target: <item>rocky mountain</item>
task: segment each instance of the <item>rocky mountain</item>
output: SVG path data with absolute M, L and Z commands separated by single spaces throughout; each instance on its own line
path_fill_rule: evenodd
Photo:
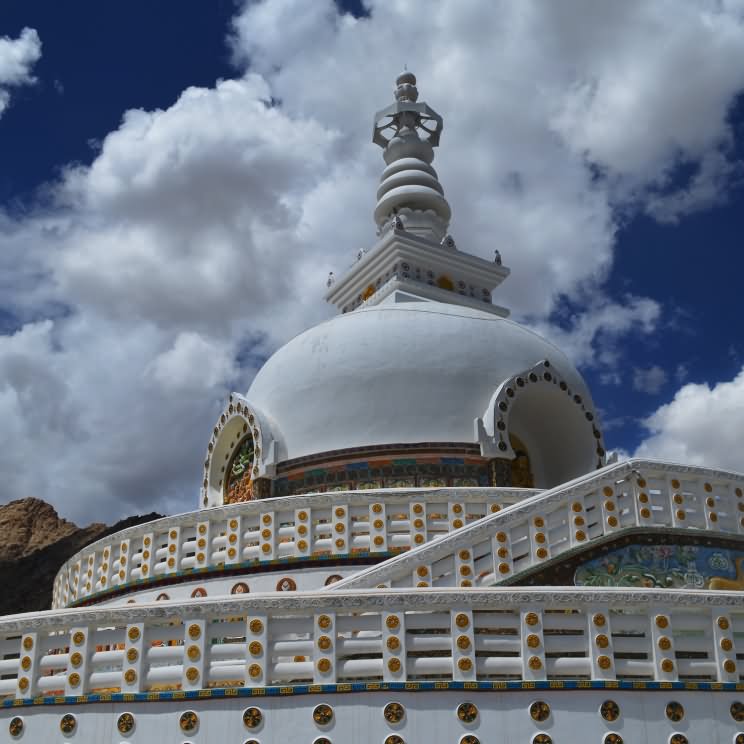
M 67 520 L 60 518 L 53 507 L 40 499 L 27 498 L 0 505 L 0 605 L 0 615 L 49 609 L 51 605 L 52 587 L 57 571 L 70 556 L 90 543 L 127 527 L 158 518 L 162 515 L 154 513 L 130 517 L 110 526 L 102 523 L 95 523 L 82 528 Z

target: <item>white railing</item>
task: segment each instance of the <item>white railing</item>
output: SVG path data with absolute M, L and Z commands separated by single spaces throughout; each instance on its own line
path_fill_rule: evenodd
M 644 460 L 631 460 L 610 466 L 521 502 L 459 530 L 453 534 L 357 573 L 333 585 L 333 590 L 344 591 L 350 588 L 433 586 L 490 586 L 510 579 L 564 553 L 584 547 L 590 542 L 632 529 L 668 528 L 744 535 L 744 475 Z
M 95 610 L 68 610 L 13 616 L 0 621 L 0 695 L 21 698 L 43 695 L 79 695 L 103 691 L 130 693 L 227 687 L 386 681 L 626 680 L 739 682 L 741 671 L 737 656 L 744 633 L 744 607 L 739 593 L 567 588 L 554 590 L 530 589 L 443 590 L 301 593 L 280 596 L 266 594 L 238 600 L 204 600 L 176 605 L 155 604 Z
M 260 500 L 168 517 L 124 530 L 94 543 L 72 556 L 58 572 L 53 589 L 53 607 L 59 608 L 135 582 L 145 582 L 190 571 L 217 570 L 248 562 L 269 567 L 273 561 L 288 559 L 307 561 L 333 554 L 343 558 L 364 553 L 386 555 L 418 546 L 537 493 L 531 489 L 491 488 L 423 488 L 333 492 Z

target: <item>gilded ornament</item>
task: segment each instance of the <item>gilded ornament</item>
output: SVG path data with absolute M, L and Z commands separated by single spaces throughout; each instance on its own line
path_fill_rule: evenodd
M 189 667 L 186 671 L 186 677 L 189 682 L 193 683 L 197 681 L 199 677 L 199 670 L 195 667 Z
M 538 624 L 539 618 L 537 614 L 533 612 L 530 612 L 525 615 L 525 623 L 530 626 L 534 626 Z
M 177 531 L 172 529 L 169 535 L 169 536 L 171 540 L 175 540 L 177 537 Z
M 500 511 L 502 507 L 498 504 L 492 504 L 490 508 L 491 513 L 496 513 Z
M 129 663 L 134 663 L 138 660 L 139 656 L 138 650 L 135 648 L 130 648 L 127 652 L 126 657 Z
M 507 548 L 506 547 L 502 547 L 497 550 L 497 554 L 499 558 L 507 558 L 509 554 L 509 552 Z
M 297 546 L 300 551 L 304 551 L 306 550 L 308 546 L 306 541 L 302 539 L 298 541 Z
M 717 522 L 718 518 L 716 513 L 714 512 L 710 512 L 709 517 L 710 521 L 713 522 Z
M 496 534 L 496 538 L 498 542 L 506 542 L 507 538 L 507 536 L 505 532 L 501 531 Z
M 331 625 L 331 618 L 327 615 L 320 615 L 318 619 L 318 626 L 322 629 L 328 629 Z
M 618 523 L 618 518 L 613 515 L 608 517 L 607 522 L 610 527 L 617 527 Z
M 605 502 L 605 507 L 607 511 L 614 511 L 615 507 L 615 506 L 614 502 L 610 501 Z
M 641 476 L 637 481 L 637 485 L 641 488 L 645 488 L 646 486 L 646 481 Z
M 467 635 L 459 635 L 456 642 L 458 648 L 461 650 L 465 650 L 470 648 L 471 643 Z
M 541 517 L 535 517 L 533 521 L 534 526 L 537 528 L 543 528 L 544 526 L 544 519 Z
M 603 719 L 609 722 L 614 722 L 620 717 L 620 710 L 618 704 L 612 700 L 608 700 L 603 702 L 600 708 L 600 714 Z
M 427 576 L 428 572 L 428 568 L 425 566 L 419 566 L 416 571 L 417 575 L 421 577 L 423 577 Z
M 394 636 L 389 636 L 386 642 L 387 648 L 392 651 L 397 651 L 400 647 L 400 640 Z
M 261 633 L 263 630 L 263 622 L 259 619 L 252 619 L 249 624 L 249 628 L 252 633 L 257 634 Z
M 254 679 L 258 677 L 262 674 L 262 670 L 260 665 L 256 664 L 251 664 L 248 669 L 249 676 Z
M 680 733 L 675 733 L 670 737 L 669 744 L 689 744 L 688 740 L 686 736 Z
M 202 535 L 206 534 L 207 530 L 207 526 L 205 524 L 201 524 L 200 526 L 199 524 L 198 531 L 200 535 Z M 144 544 L 149 546 L 149 538 L 145 538 Z
M 460 703 L 457 709 L 457 718 L 465 723 L 471 723 L 475 721 L 478 715 L 478 710 L 476 705 L 471 702 Z
M 66 714 L 61 718 L 59 726 L 61 731 L 65 734 L 70 734 L 75 730 L 76 726 L 76 718 L 71 714 Z
M 741 498 L 744 492 L 741 488 L 737 487 L 735 490 L 735 493 L 738 498 Z
M 28 671 L 30 669 L 32 662 L 30 657 L 28 656 L 24 656 L 21 661 L 21 667 L 24 671 Z
M 81 680 L 80 675 L 76 672 L 72 672 L 68 677 L 68 682 L 71 687 L 75 687 L 79 686 Z
M 150 558 L 150 554 L 148 550 L 144 550 L 142 555 L 143 559 L 143 560 L 147 560 Z
M 453 504 L 452 509 L 453 513 L 457 514 L 461 514 L 463 510 L 461 505 L 459 504 Z
M 712 492 L 713 489 L 711 484 L 706 482 L 705 484 L 704 482 L 704 490 L 707 492 Z
M 453 520 L 452 525 L 455 529 L 460 529 L 463 525 L 463 523 L 461 519 L 457 519 Z
M 236 557 L 237 553 L 236 549 L 234 547 L 230 547 L 228 551 L 228 558 L 233 559 Z M 203 554 L 199 554 L 201 557 L 198 559 L 202 562 L 204 561 L 204 557 Z
M 30 651 L 33 647 L 34 643 L 33 638 L 29 636 L 25 636 L 23 640 L 23 647 L 26 651 Z
M 138 627 L 134 626 L 129 628 L 128 633 L 128 637 L 131 642 L 136 642 L 140 637 L 140 631 Z
M 256 707 L 248 707 L 243 713 L 243 722 L 246 727 L 250 729 L 257 728 L 262 723 L 263 717 L 262 711 Z
M 73 635 L 72 639 L 74 644 L 79 646 L 83 644 L 85 640 L 85 634 L 81 631 L 76 631 Z
M 414 538 L 414 543 L 419 544 L 423 543 L 425 538 L 422 534 L 416 534 Z
M 651 516 L 651 511 L 647 508 L 642 508 L 640 512 L 642 518 L 647 519 Z
M 179 723 L 180 729 L 185 732 L 193 732 L 197 727 L 199 722 L 198 715 L 193 711 L 187 711 L 180 715 Z
M 344 508 L 342 507 L 337 507 L 335 510 L 335 514 L 337 518 L 342 518 L 344 517 L 346 513 Z
M 238 520 L 236 519 L 231 519 L 229 523 L 229 526 L 231 530 L 236 530 L 238 527 Z
M 728 638 L 723 638 L 720 642 L 720 646 L 723 650 L 727 652 L 731 650 L 733 646 L 732 641 Z
M 417 517 L 414 521 L 414 528 L 419 530 L 424 528 L 424 523 L 422 519 L 418 518 Z
M 192 623 L 188 628 L 188 635 L 192 640 L 196 640 L 200 638 L 201 634 L 201 629 L 198 623 Z
M 399 659 L 395 658 L 391 658 L 388 662 L 388 668 L 391 672 L 395 673 L 399 671 L 401 667 L 401 663 Z
M 375 519 L 373 523 L 373 527 L 378 530 L 379 530 L 383 529 L 384 525 L 384 524 L 383 520 L 379 519 Z
M 21 677 L 18 681 L 18 686 L 21 691 L 23 691 L 27 690 L 29 686 L 29 682 L 28 678 L 24 677 Z
M 672 644 L 670 639 L 665 636 L 661 636 L 658 640 L 658 644 L 659 648 L 665 651 L 670 649 Z
M 77 668 L 81 665 L 83 660 L 82 655 L 78 652 L 74 652 L 70 657 L 70 662 L 72 666 Z M 30 663 L 30 658 L 29 661 Z
M 298 512 L 297 516 L 298 520 L 302 521 L 306 521 L 308 517 L 308 515 L 306 511 L 302 510 Z
M 583 517 L 579 516 L 578 516 L 574 518 L 574 525 L 580 527 L 584 525 L 585 521 Z
M 607 655 L 602 655 L 597 658 L 597 663 L 600 669 L 605 670 L 609 669 L 611 666 L 611 660 Z
M 321 650 L 327 650 L 331 647 L 332 643 L 331 638 L 325 635 L 323 635 L 318 638 L 317 642 L 318 646 Z
M 337 533 L 341 534 L 345 532 L 345 527 L 343 523 L 336 523 L 335 527 L 334 528 Z
M 419 588 L 424 588 L 429 586 L 428 582 L 426 581 L 420 581 L 415 585 Z
M 469 623 L 469 619 L 467 614 L 463 613 L 458 613 L 455 618 L 455 623 L 458 628 L 464 628 L 468 627 Z
M 383 711 L 384 718 L 389 723 L 395 724 L 401 722 L 405 715 L 405 710 L 403 705 L 397 702 L 391 702 L 386 705 Z
M 668 628 L 669 623 L 668 618 L 663 615 L 656 615 L 655 620 L 656 626 L 662 629 Z
M 683 706 L 679 702 L 673 701 L 667 704 L 665 708 L 665 714 L 667 718 L 673 722 L 679 722 L 684 718 L 685 712 Z
M 683 499 L 682 495 L 677 493 L 678 494 L 674 494 L 673 499 L 674 503 L 679 505 L 683 503 L 684 499 Z
M 669 659 L 664 659 L 661 664 L 661 670 L 667 673 L 671 673 L 674 669 L 674 663 Z
M 535 701 L 530 706 L 529 711 L 532 719 L 538 722 L 544 722 L 549 718 L 551 710 L 549 704 L 543 701 Z
M 542 663 L 539 657 L 533 656 L 529 658 L 528 664 L 530 669 L 534 670 L 538 670 L 542 668 Z
M 459 552 L 459 556 L 460 560 L 464 561 L 468 561 L 470 558 L 470 552 L 467 550 L 460 550 Z
M 539 547 L 536 552 L 536 556 L 541 559 L 547 558 L 548 552 L 544 547 Z
M 744 702 L 736 701 L 731 704 L 730 709 L 730 713 L 732 717 L 735 721 L 740 723 L 744 721 Z
M 391 734 L 384 739 L 384 744 L 405 744 L 403 738 L 395 734 Z
M 734 661 L 730 659 L 724 661 L 723 665 L 724 671 L 730 674 L 734 673 L 736 670 L 736 665 Z
M 459 741 L 459 744 L 480 744 L 480 741 L 478 737 L 472 734 L 463 735 Z
M 378 547 L 382 546 L 384 543 L 384 539 L 383 537 L 378 535 L 373 540 L 374 545 Z
M 613 496 L 614 492 L 612 488 L 608 486 L 604 487 L 603 492 L 604 496 L 609 498 L 609 497 Z
M 536 634 L 529 634 L 526 639 L 526 643 L 529 648 L 536 648 L 540 646 L 540 637 Z
M 499 571 L 501 574 L 505 574 L 509 572 L 510 568 L 508 564 L 504 562 L 501 562 L 498 567 Z
M 532 744 L 552 744 L 552 738 L 548 734 L 544 733 L 538 733 L 532 740 Z
M 472 583 L 473 582 L 468 579 L 464 579 L 460 581 L 460 587 L 472 587 Z
M 195 662 L 199 659 L 201 655 L 199 647 L 195 645 L 188 646 L 187 655 L 190 661 Z
M 124 674 L 124 679 L 126 683 L 130 685 L 135 683 L 137 678 L 136 671 L 133 669 L 128 669 Z
M 171 557 L 172 558 L 168 558 L 167 564 L 169 568 L 173 568 L 175 565 L 175 559 Z
M 545 534 L 541 532 L 537 532 L 536 534 L 535 532 L 534 538 L 537 543 L 541 544 L 545 543 L 546 539 Z
M 400 624 L 400 621 L 398 617 L 394 615 L 389 615 L 386 619 L 386 625 L 388 629 L 392 630 L 398 628 Z
M 11 736 L 16 737 L 20 736 L 22 734 L 24 727 L 24 723 L 22 718 L 16 716 L 11 719 L 9 723 L 9 732 Z
M 642 503 L 648 503 L 649 499 L 648 495 L 644 492 L 641 492 L 638 497 L 639 502 Z
M 313 720 L 319 725 L 326 725 L 330 723 L 333 718 L 333 710 L 328 704 L 321 704 L 316 706 L 313 712 Z
M 469 576 L 472 572 L 470 566 L 466 565 L 461 565 L 459 569 L 460 574 L 464 576 Z
M 574 502 L 571 507 L 574 512 L 581 512 L 583 508 L 582 504 L 579 502 Z
M 271 515 L 265 513 L 262 517 L 262 521 L 264 525 L 270 525 L 272 521 Z
M 609 640 L 607 636 L 603 634 L 596 635 L 595 642 L 598 648 L 607 648 L 609 645 Z
M 577 530 L 576 534 L 575 532 L 575 537 L 577 541 L 583 541 L 586 539 L 586 535 L 584 531 L 580 530 Z
M 270 529 L 264 528 L 261 532 L 261 537 L 265 540 L 271 539 L 270 538 L 272 534 Z M 235 535 L 231 535 L 232 538 Z
M 624 744 L 623 738 L 618 734 L 614 732 L 610 732 L 605 736 L 603 740 L 603 744 Z
M 678 520 L 684 520 L 686 517 L 685 511 L 681 509 L 676 511 L 676 516 Z
M 413 505 L 413 511 L 415 514 L 419 514 L 423 513 L 423 507 L 421 504 L 417 503 Z
M 270 553 L 271 551 L 271 545 L 265 542 L 262 546 L 262 552 L 266 553 Z

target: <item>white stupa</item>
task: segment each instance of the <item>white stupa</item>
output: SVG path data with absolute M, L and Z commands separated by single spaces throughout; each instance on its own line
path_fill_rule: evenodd
M 326 299 L 339 309 L 338 316 L 295 337 L 268 360 L 245 394 L 232 394 L 209 437 L 197 510 L 124 530 L 71 556 L 56 577 L 52 611 L 0 618 L 1 742 L 90 742 L 380 744 L 559 744 L 576 741 L 615 744 L 744 743 L 744 492 L 744 476 L 695 467 L 639 460 L 607 465 L 599 422 L 587 385 L 562 351 L 509 318 L 491 295 L 509 274 L 498 249 L 492 262 L 459 249 L 448 231 L 451 210 L 432 164 L 443 120 L 419 98 L 415 77 L 407 71 L 397 78 L 394 104 L 376 114 L 373 141 L 382 147 L 385 164 L 374 210 L 378 238 L 345 275 L 329 275 Z

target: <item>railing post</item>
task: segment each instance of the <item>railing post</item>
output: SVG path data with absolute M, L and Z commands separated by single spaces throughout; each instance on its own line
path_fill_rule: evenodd
M 89 689 L 88 670 L 90 657 L 94 649 L 91 649 L 89 628 L 80 626 L 69 629 L 69 650 L 65 681 L 65 696 L 77 696 L 83 694 Z
M 142 577 L 146 579 L 152 574 L 153 556 L 154 551 L 153 540 L 153 533 L 146 533 L 143 537 L 143 550 L 141 556 L 141 561 L 140 568 Z
M 495 579 L 509 577 L 513 571 L 513 559 L 511 551 L 510 536 L 508 531 L 504 530 L 500 530 L 491 538 L 492 552 L 494 564 L 494 573 Z
M 465 523 L 465 511 L 464 504 L 460 502 L 448 502 L 448 512 L 449 530 L 452 532 L 463 527 Z
M 350 550 L 350 541 L 351 539 L 349 527 L 349 508 L 345 505 L 339 505 L 332 508 L 332 553 L 342 555 L 348 554 Z
M 676 479 L 667 477 L 664 481 L 669 492 L 669 504 L 671 519 L 671 526 L 684 528 L 687 527 L 685 503 L 685 498 L 682 492 L 680 481 Z M 697 479 L 694 486 L 696 493 L 696 500 L 700 502 L 700 483 Z
M 427 539 L 427 518 L 426 503 L 418 502 L 411 502 L 409 506 L 410 532 L 410 547 L 413 548 L 425 543 Z
M 168 538 L 166 564 L 166 574 L 172 574 L 177 572 L 180 568 L 181 550 L 181 530 L 180 526 L 172 526 L 168 532 Z
M 242 518 L 238 513 L 227 520 L 227 531 L 226 529 L 227 543 L 226 564 L 236 564 L 242 562 L 243 558 L 243 531 Z M 206 522 L 207 530 L 204 536 L 206 540 L 206 554 L 208 563 L 211 563 L 212 543 L 212 526 L 210 522 Z
M 381 629 L 383 672 L 383 679 L 387 682 L 395 681 L 399 682 L 407 680 L 406 658 L 405 614 L 401 612 L 381 612 Z
M 545 680 L 547 676 L 543 630 L 543 620 L 542 611 L 520 609 L 522 676 L 523 680 Z
M 131 558 L 131 544 L 129 538 L 122 540 L 119 546 L 119 561 L 118 572 L 115 578 L 115 583 L 118 585 L 127 583 L 130 577 L 130 572 L 132 567 Z
M 80 596 L 86 596 L 93 593 L 95 590 L 96 574 L 96 554 L 94 550 L 88 555 L 87 566 L 85 569 L 85 576 L 81 578 L 82 591 L 80 592 Z
M 381 502 L 376 502 L 369 505 L 369 549 L 371 553 L 387 552 L 388 547 L 387 537 L 388 527 L 385 504 Z
M 122 692 L 133 693 L 142 691 L 145 686 L 144 674 L 146 649 L 144 643 L 144 623 L 135 623 L 126 626 L 125 647 L 122 664 L 122 677 L 121 688 Z
M 585 508 L 583 496 L 579 495 L 573 497 L 572 503 L 568 506 L 567 520 L 569 524 L 570 544 L 572 548 L 582 544 L 587 541 L 587 532 Z
M 313 553 L 314 539 L 312 523 L 312 515 L 311 508 L 303 508 L 295 509 L 295 532 L 294 545 L 295 557 L 307 557 Z
M 183 661 L 182 690 L 195 690 L 207 687 L 207 681 L 204 674 L 205 668 L 206 638 L 206 621 L 202 619 L 190 620 L 184 619 Z
M 82 564 L 80 560 L 78 560 L 71 570 L 71 596 L 73 601 L 77 599 L 81 594 L 82 568 Z
M 450 614 L 451 651 L 452 659 L 452 678 L 456 681 L 473 681 L 477 679 L 475 648 L 475 641 L 472 610 L 458 610 L 452 609 Z
M 588 608 L 586 607 L 588 652 L 591 664 L 591 680 L 613 680 L 617 677 L 614 665 L 614 653 L 609 609 L 605 607 Z
M 100 567 L 100 576 L 98 580 L 101 586 L 100 592 L 110 588 L 113 578 L 118 575 L 113 570 L 113 545 L 106 545 L 102 552 L 102 559 Z
M 15 696 L 17 698 L 29 698 L 34 697 L 39 693 L 37 681 L 39 675 L 38 670 L 38 661 L 40 656 L 39 639 L 38 633 L 34 632 L 24 633 L 21 639 L 19 663 Z
M 531 551 L 530 552 L 530 565 L 536 565 L 550 558 L 550 550 L 549 541 L 547 537 L 546 520 L 544 516 L 536 515 L 529 520 L 529 531 Z
M 725 611 L 720 614 L 714 612 L 713 630 L 712 634 L 714 641 L 717 672 L 717 680 L 721 682 L 739 682 L 737 668 L 735 640 L 730 616 Z
M 719 517 L 716 505 L 716 497 L 713 484 L 705 483 L 704 488 L 704 502 L 705 528 L 712 530 L 719 531 L 723 528 L 718 522 Z
M 276 556 L 275 523 L 275 516 L 273 511 L 261 513 L 259 526 L 260 532 L 260 549 L 259 560 L 262 562 L 272 561 Z
M 335 613 L 325 613 L 315 614 L 314 618 L 313 649 L 313 679 L 316 684 L 336 682 L 336 620 Z
M 267 650 L 268 634 L 268 617 L 264 614 L 250 614 L 246 619 L 246 638 L 245 687 L 261 687 L 267 684 L 269 671 L 268 666 L 271 657 Z
M 653 657 L 655 668 L 655 680 L 660 681 L 676 681 L 678 677 L 678 672 L 674 650 L 673 630 L 671 624 L 671 618 L 666 611 L 657 609 L 651 612 L 650 622 Z
M 463 587 L 472 587 L 474 579 L 474 564 L 472 552 L 469 548 L 461 548 L 455 551 L 454 560 L 455 579 L 456 585 Z
M 608 485 L 602 488 L 601 495 L 603 498 L 601 505 L 602 513 L 602 534 L 610 534 L 620 529 L 620 523 L 614 489 Z
M 194 568 L 199 569 L 208 567 L 212 562 L 211 560 L 210 521 L 199 521 L 196 526 L 195 542 L 196 540 L 195 561 Z M 226 554 L 225 563 L 231 563 L 235 561 L 230 559 L 230 548 L 233 547 L 233 554 L 235 553 L 234 544 L 236 540 L 230 537 L 230 533 L 228 530 L 227 542 L 228 544 Z

